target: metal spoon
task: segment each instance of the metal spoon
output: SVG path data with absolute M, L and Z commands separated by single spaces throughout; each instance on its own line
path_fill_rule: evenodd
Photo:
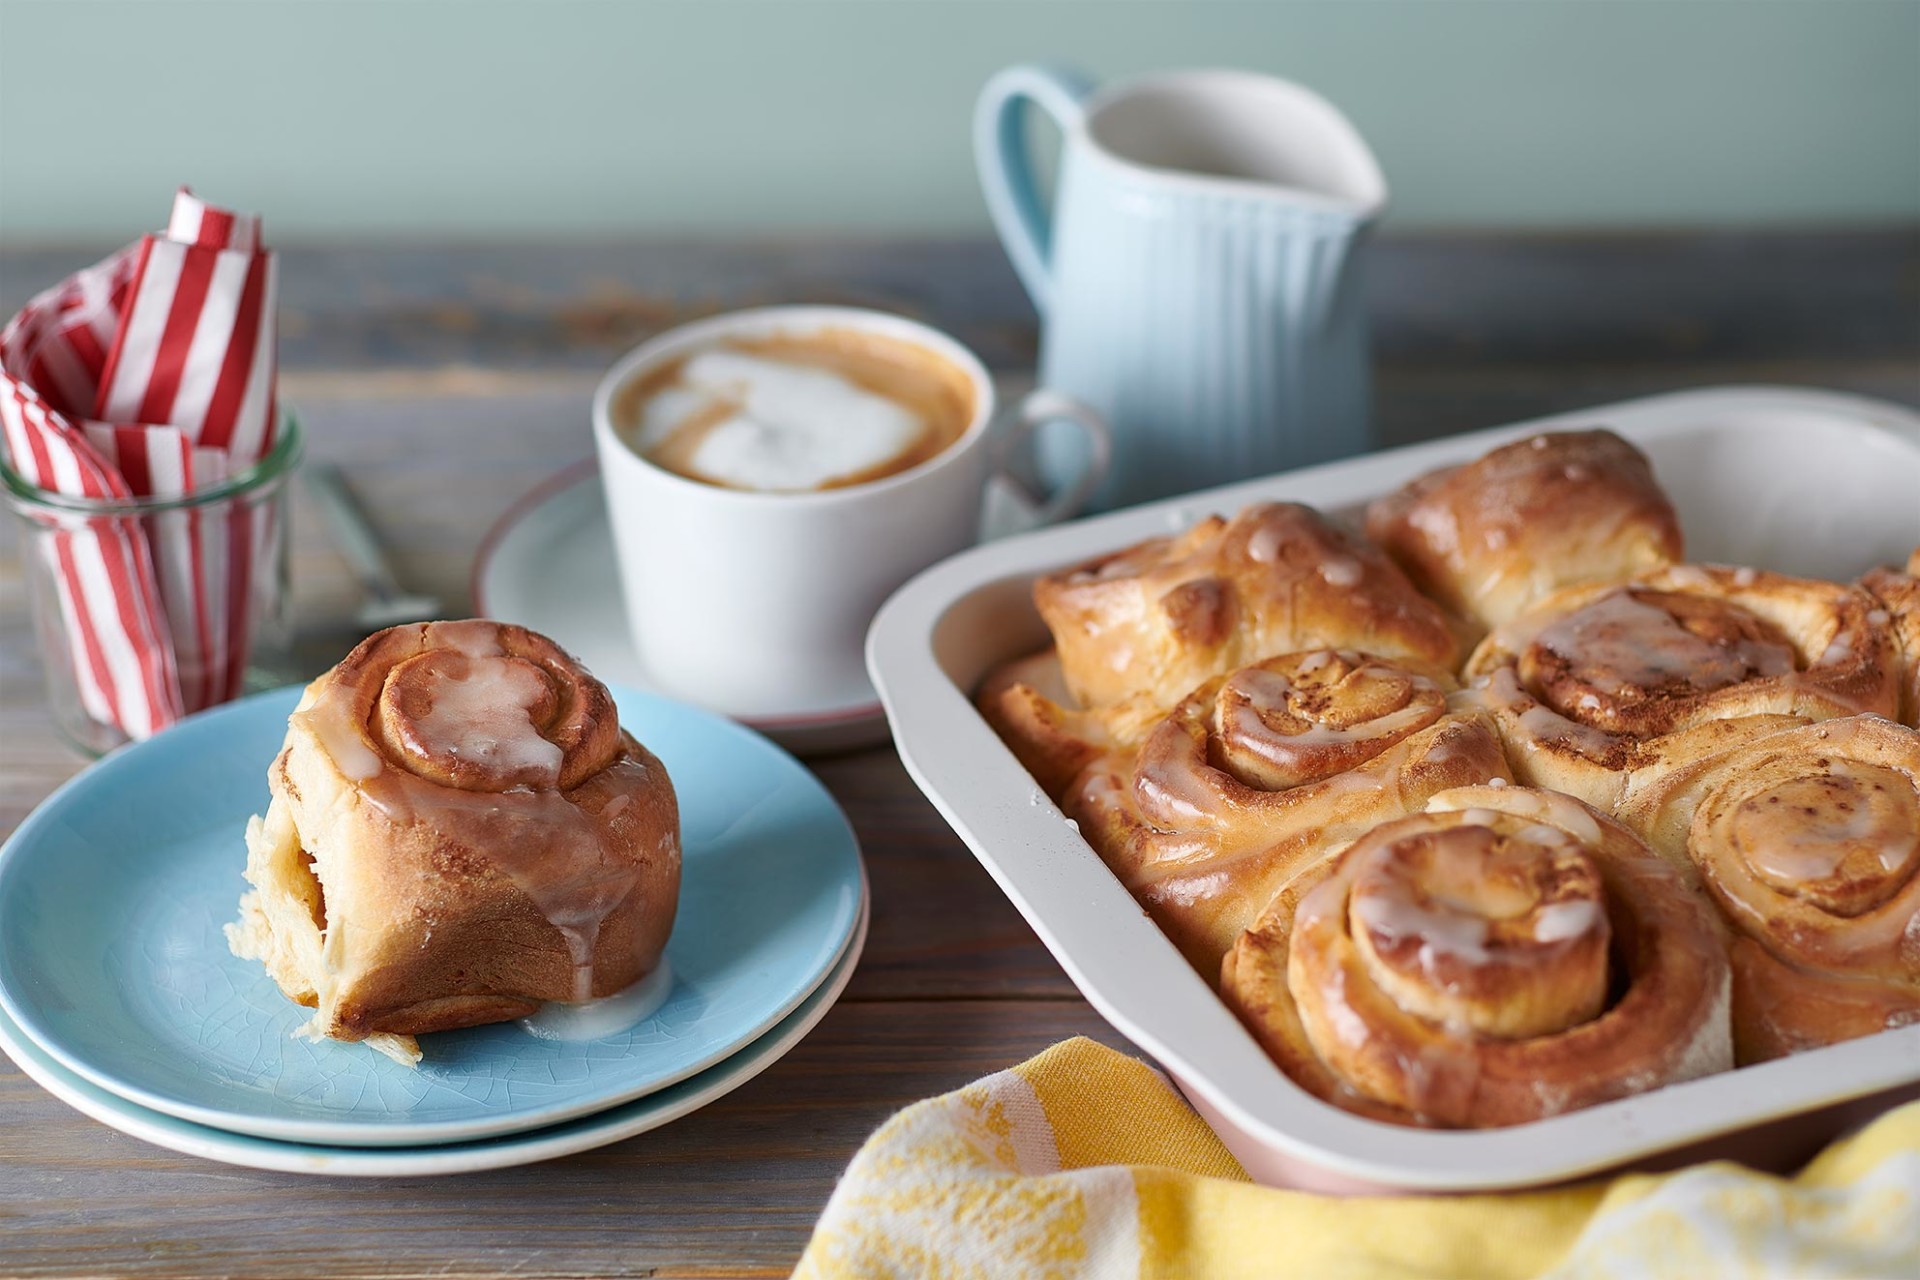
M 338 466 L 315 463 L 304 470 L 306 485 L 325 516 L 333 541 L 366 594 L 355 618 L 360 629 L 369 632 L 406 622 L 435 619 L 441 616 L 444 603 L 435 597 L 402 589 L 369 521 L 351 493 Z

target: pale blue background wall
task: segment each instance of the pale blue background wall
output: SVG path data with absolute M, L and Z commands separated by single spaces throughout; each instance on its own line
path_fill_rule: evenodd
M 967 152 L 973 93 L 994 67 L 1033 56 L 1067 57 L 1106 77 L 1171 65 L 1233 64 L 1293 75 L 1344 105 L 1379 151 L 1395 193 L 1394 225 L 1570 227 L 1882 223 L 1920 219 L 1920 0 L 1485 0 L 1340 0 L 1331 4 L 912 0 L 665 3 L 107 3 L 0 0 L 0 241 L 17 244 L 121 236 L 159 221 L 174 183 L 265 213 L 279 239 L 628 234 L 655 230 L 973 232 L 986 225 Z

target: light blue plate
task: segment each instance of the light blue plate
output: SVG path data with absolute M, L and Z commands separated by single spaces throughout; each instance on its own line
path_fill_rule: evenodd
M 864 909 L 854 939 L 824 982 L 793 1011 L 753 1043 L 699 1074 L 645 1097 L 563 1123 L 520 1133 L 472 1142 L 395 1147 L 345 1147 L 282 1142 L 199 1125 L 138 1106 L 71 1073 L 21 1034 L 17 1025 L 0 1010 L 0 1047 L 27 1075 L 58 1098 L 92 1118 L 132 1136 L 170 1150 L 251 1168 L 335 1176 L 427 1176 L 495 1169 L 536 1162 L 606 1145 L 660 1127 L 746 1084 L 794 1047 L 827 1014 L 856 968 L 868 919 Z
M 627 1031 L 584 1043 L 537 1039 L 511 1023 L 426 1036 L 422 1066 L 412 1071 L 365 1047 L 293 1038 L 309 1013 L 286 999 L 258 963 L 232 957 L 222 934 L 243 889 L 244 823 L 267 804 L 266 774 L 299 691 L 278 690 L 208 712 L 106 758 L 52 795 L 0 850 L 0 1006 L 26 1036 L 72 1073 L 141 1107 L 221 1129 L 284 1141 L 365 1147 L 460 1142 L 547 1126 L 639 1098 L 702 1071 L 760 1036 L 795 1009 L 832 969 L 852 938 L 866 890 L 855 837 L 835 802 L 801 765 L 757 735 L 715 715 L 652 695 L 615 688 L 622 722 L 666 764 L 680 800 L 684 849 L 682 899 L 667 954 L 675 982 L 662 1008 Z

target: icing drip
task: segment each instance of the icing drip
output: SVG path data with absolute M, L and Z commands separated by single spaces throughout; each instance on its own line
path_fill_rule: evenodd
M 292 720 L 308 725 L 343 776 L 356 783 L 364 783 L 378 776 L 385 767 L 383 758 L 367 741 L 362 728 L 354 723 L 348 706 L 343 699 L 324 699 L 305 704 L 293 714 Z
M 519 1025 L 530 1034 L 541 1039 L 568 1041 L 598 1040 L 622 1032 L 652 1016 L 666 1001 L 671 992 L 674 977 L 664 957 L 654 971 L 621 991 L 602 998 L 548 1003 L 534 1014 L 519 1020 Z

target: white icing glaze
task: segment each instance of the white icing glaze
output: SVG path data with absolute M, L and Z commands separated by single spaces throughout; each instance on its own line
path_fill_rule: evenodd
M 1912 814 L 1913 803 L 1877 805 L 1862 787 L 1824 798 L 1815 795 L 1803 806 L 1795 796 L 1777 813 L 1769 813 L 1764 799 L 1780 794 L 1771 790 L 1742 808 L 1756 819 L 1759 835 L 1745 840 L 1744 857 L 1754 869 L 1778 883 L 1815 882 L 1835 876 L 1850 854 L 1865 850 L 1882 873 L 1896 872 L 1920 855 L 1920 833 L 1903 820 Z M 1841 761 L 1832 772 L 1851 781 L 1859 769 Z M 1887 769 L 1881 783 L 1905 777 Z
M 658 966 L 649 974 L 622 990 L 605 997 L 575 1002 L 547 1002 L 537 1012 L 519 1020 L 519 1025 L 532 1036 L 545 1040 L 576 1041 L 598 1040 L 625 1030 L 653 1015 L 666 1001 L 671 992 L 674 977 L 664 956 Z
M 1730 686 L 1754 676 L 1773 677 L 1793 672 L 1793 653 L 1784 645 L 1746 637 L 1719 644 L 1691 634 L 1667 611 L 1622 589 L 1603 596 L 1542 628 L 1534 642 L 1576 667 L 1583 682 L 1608 695 L 1637 695 L 1641 690 L 1677 682 L 1702 691 Z
M 1490 925 L 1486 919 L 1469 913 L 1419 903 L 1403 890 L 1391 893 L 1377 891 L 1357 896 L 1351 905 L 1355 916 L 1373 933 L 1389 943 L 1406 938 L 1419 939 L 1421 967 L 1432 970 L 1435 957 L 1446 956 L 1470 964 L 1486 964 L 1491 956 L 1487 946 Z
M 420 746 L 429 753 L 474 761 L 502 774 L 533 773 L 543 787 L 557 786 L 564 756 L 561 747 L 541 736 L 530 711 L 549 690 L 544 675 L 529 663 L 495 654 L 468 657 L 463 668 L 434 667 L 427 675 L 427 694 L 431 701 L 428 711 L 412 721 Z
M 1351 557 L 1338 556 L 1331 557 L 1320 563 L 1317 569 L 1319 576 L 1330 585 L 1343 588 L 1350 588 L 1358 585 L 1364 577 L 1364 567 L 1360 561 Z
M 1266 523 L 1257 528 L 1248 539 L 1247 554 L 1250 559 L 1259 563 L 1271 563 L 1277 560 L 1285 537 L 1284 528 L 1272 523 Z
M 1584 898 L 1546 904 L 1538 908 L 1534 918 L 1532 933 L 1535 940 L 1542 943 L 1555 943 L 1582 936 L 1594 929 L 1603 918 L 1603 913 L 1598 903 Z
M 1557 743 L 1593 758 L 1605 757 L 1622 739 L 1604 731 L 1563 716 L 1544 704 L 1534 703 L 1520 710 L 1517 718 L 1523 732 L 1543 743 Z
M 293 713 L 292 719 L 310 729 L 319 741 L 322 748 L 344 777 L 355 783 L 364 783 L 378 776 L 385 766 L 382 757 L 366 740 L 363 729 L 353 723 L 343 700 L 323 698 Z

